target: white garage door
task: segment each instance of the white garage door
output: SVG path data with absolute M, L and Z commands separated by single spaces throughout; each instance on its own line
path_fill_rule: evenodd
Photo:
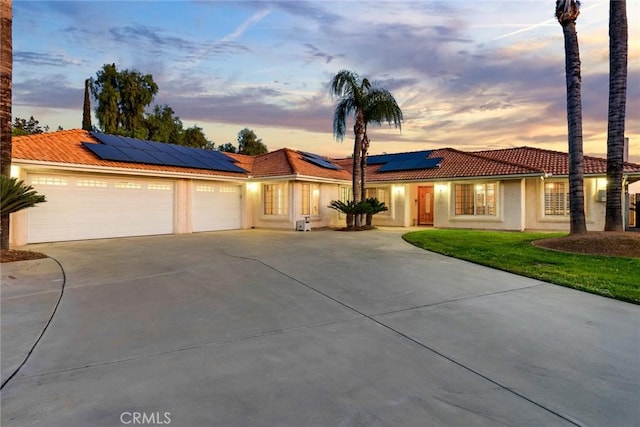
M 29 243 L 147 235 L 168 234 L 173 233 L 174 201 L 174 183 L 168 180 L 139 179 L 126 177 L 118 178 L 95 176 L 31 174 L 27 180 L 39 193 L 46 196 L 47 202 L 27 210 L 27 239 Z
M 241 186 L 223 183 L 200 182 L 196 181 L 193 188 L 193 204 L 192 227 L 194 232 L 203 231 L 226 230 L 237 229 L 241 229 Z

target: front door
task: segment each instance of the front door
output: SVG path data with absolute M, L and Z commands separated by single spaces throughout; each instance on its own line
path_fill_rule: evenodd
M 418 203 L 418 225 L 433 225 L 434 218 L 433 215 L 433 210 L 434 204 L 433 197 L 434 191 L 432 186 L 430 187 L 418 187 L 419 202 Z

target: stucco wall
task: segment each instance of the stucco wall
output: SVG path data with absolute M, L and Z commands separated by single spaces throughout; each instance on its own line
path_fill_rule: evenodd
M 522 179 L 498 181 L 497 194 L 496 215 L 477 216 L 469 215 L 455 215 L 455 196 L 454 192 L 455 182 L 447 182 L 435 183 L 434 227 L 441 228 L 497 229 L 504 230 L 523 231 L 525 224 L 524 202 L 525 198 L 525 185 Z M 495 181 L 464 181 L 465 184 L 476 183 L 497 182 Z
M 569 232 L 569 216 L 545 215 L 544 210 L 544 180 L 537 178 L 529 178 L 526 183 L 527 192 L 526 201 L 527 206 L 526 225 L 526 230 L 565 231 Z M 597 201 L 598 191 L 605 189 L 605 182 L 603 178 L 593 178 L 584 178 L 585 209 L 585 217 L 588 231 L 601 231 L 604 229 L 606 205 L 605 202 Z M 568 179 L 560 180 L 568 185 Z
M 296 220 L 303 220 L 306 216 L 301 214 L 302 182 L 295 181 L 265 181 L 248 183 L 247 200 L 245 206 L 248 212 L 247 221 L 248 227 L 282 229 L 295 230 Z M 327 207 L 331 200 L 339 199 L 339 185 L 330 183 L 319 183 L 320 196 L 319 207 L 319 215 L 310 217 L 311 228 L 332 227 L 344 225 L 344 219 L 339 218 L 338 213 Z M 286 215 L 265 215 L 263 203 L 264 184 L 286 184 L 288 191 L 288 209 Z

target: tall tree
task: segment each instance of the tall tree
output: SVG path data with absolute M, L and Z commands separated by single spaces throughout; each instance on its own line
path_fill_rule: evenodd
M 48 132 L 49 126 L 47 125 L 43 127 L 38 123 L 40 122 L 32 116 L 27 120 L 22 118 L 16 117 L 12 126 L 12 135 L 17 136 L 37 134 Z
M 118 71 L 115 64 L 105 64 L 102 69 L 98 71 L 95 78 L 90 79 L 91 92 L 98 104 L 95 111 L 101 128 L 106 133 L 127 135 L 134 137 L 146 138 L 146 130 L 144 126 L 144 110 L 153 100 L 158 91 L 158 87 L 150 74 L 142 74 L 135 70 L 128 70 Z
M 581 80 L 581 65 L 578 40 L 576 29 L 576 21 L 579 14 L 580 1 L 575 0 L 557 0 L 555 11 L 556 18 L 562 27 L 564 36 L 567 109 L 569 165 L 569 193 L 570 215 L 570 234 L 586 233 L 586 225 L 584 205 L 584 185 L 583 181 L 584 169 L 582 123 Z
M 375 86 L 366 78 L 360 78 L 356 73 L 346 70 L 341 70 L 333 78 L 330 89 L 332 96 L 339 97 L 334 114 L 333 127 L 334 136 L 341 141 L 346 133 L 346 121 L 348 116 L 354 114 L 354 142 L 352 183 L 353 199 L 356 205 L 361 202 L 366 195 L 366 158 L 370 142 L 367 133 L 367 127 L 369 123 L 380 124 L 386 122 L 400 128 L 403 117 L 402 112 L 394 98 L 389 91 Z M 355 226 L 359 228 L 362 224 L 362 218 L 359 214 L 355 216 Z
M 605 231 L 623 231 L 624 227 L 623 220 L 622 197 L 623 189 L 623 170 L 626 106 L 627 76 L 628 48 L 628 29 L 626 11 L 626 0 L 610 0 L 609 21 L 609 94 L 608 117 L 607 152 L 607 191 L 606 202 Z
M 11 173 L 12 149 L 12 134 L 11 130 L 12 126 L 11 122 L 12 116 L 12 71 L 13 65 L 12 56 L 13 52 L 12 47 L 12 0 L 1 0 L 0 5 L 0 174 L 8 179 Z M 10 218 L 9 213 L 0 214 L 0 247 L 3 249 L 9 249 L 9 240 Z
M 366 199 L 366 178 L 367 158 L 370 141 L 367 131 L 369 124 L 382 125 L 383 121 L 390 125 L 393 124 L 396 128 L 400 129 L 403 118 L 402 112 L 395 99 L 390 92 L 384 89 L 373 86 L 368 92 L 366 96 L 366 104 L 364 121 L 365 125 L 361 159 L 361 193 L 363 200 Z
M 238 133 L 238 153 L 248 155 L 257 155 L 264 154 L 268 153 L 268 149 L 266 145 L 262 142 L 262 139 L 258 139 L 254 131 L 247 128 L 245 128 Z
M 233 153 L 237 153 L 237 149 L 232 143 L 228 142 L 224 144 L 218 146 L 218 151 Z
M 184 133 L 183 124 L 179 117 L 176 116 L 172 108 L 165 104 L 163 105 L 155 105 L 152 113 L 147 115 L 145 119 L 145 124 L 147 131 L 147 139 L 155 141 L 181 145 L 184 140 Z
M 191 127 L 184 130 L 183 140 L 181 145 L 184 145 L 190 147 L 203 149 L 214 150 L 215 144 L 207 139 L 202 129 L 196 125 Z
M 93 130 L 92 129 L 91 119 L 90 98 L 90 92 L 89 90 L 90 80 L 86 78 L 85 83 L 84 99 L 83 108 L 82 129 L 89 131 Z

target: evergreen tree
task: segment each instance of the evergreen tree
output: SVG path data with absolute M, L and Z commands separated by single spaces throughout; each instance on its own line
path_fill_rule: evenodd
M 90 101 L 90 97 L 89 86 L 90 82 L 89 79 L 85 79 L 85 84 L 84 99 L 83 110 L 82 129 L 89 131 L 93 130 L 92 129 L 91 118 Z
M 262 140 L 257 138 L 257 136 L 254 131 L 247 128 L 245 128 L 238 133 L 238 151 L 240 154 L 253 155 L 257 155 L 264 154 L 268 153 L 268 149 L 266 145 L 262 143 Z

